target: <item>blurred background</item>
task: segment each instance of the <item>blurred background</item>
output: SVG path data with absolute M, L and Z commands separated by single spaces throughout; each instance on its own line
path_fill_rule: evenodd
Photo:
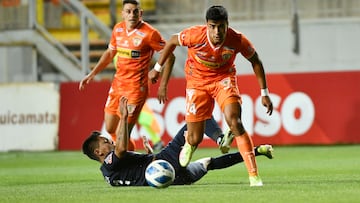
M 52 129 L 39 139 L 46 137 L 49 143 L 48 147 L 38 148 L 34 141 L 34 149 L 58 149 L 62 121 L 61 116 L 72 110 L 65 110 L 62 93 L 62 85 L 73 85 L 67 98 L 75 98 L 81 93 L 76 92 L 77 82 L 93 68 L 107 46 L 113 25 L 121 20 L 122 0 L 0 0 L 0 120 L 2 142 L 0 150 L 28 148 L 28 144 L 8 147 L 16 134 L 27 132 L 36 133 L 39 128 Z M 360 39 L 360 0 L 179 0 L 140 0 L 144 15 L 144 19 L 160 31 L 165 39 L 189 26 L 205 23 L 205 10 L 212 5 L 221 4 L 228 9 L 230 26 L 245 34 L 254 44 L 264 64 L 268 74 L 282 75 L 298 78 L 303 74 L 312 73 L 316 75 L 306 75 L 309 81 L 303 80 L 307 85 L 331 82 L 318 92 L 330 91 L 334 88 L 341 88 L 333 94 L 358 94 L 360 89 L 359 80 L 360 62 L 359 55 Z M 359 109 L 355 107 L 360 102 L 358 97 L 343 100 L 349 103 L 348 108 L 344 110 L 346 119 L 340 131 L 349 130 L 351 138 L 345 141 L 321 139 L 320 143 L 359 143 L 358 139 L 352 140 L 358 127 L 349 129 L 349 124 L 359 122 Z M 106 97 L 108 85 L 114 73 L 114 67 L 111 63 L 107 69 L 100 73 L 97 79 L 104 87 L 103 94 L 95 91 L 86 101 L 99 97 L 96 113 L 92 111 L 89 115 L 102 117 L 103 101 Z M 172 77 L 183 80 L 183 66 L 187 54 L 186 49 L 179 47 L 174 51 L 177 58 Z M 249 62 L 238 57 L 236 65 L 239 76 L 253 75 Z M 86 114 L 83 110 L 62 120 L 71 123 L 66 128 L 70 128 L 89 121 L 81 119 L 78 114 Z M 34 95 L 40 83 L 50 84 L 45 89 L 54 91 L 47 95 Z M 54 105 L 44 110 L 44 104 L 54 93 L 59 95 L 55 97 Z M 316 98 L 311 100 L 315 107 L 327 105 L 327 101 L 318 102 Z M 155 110 L 164 118 L 164 107 L 158 107 L 154 104 Z M 317 120 L 318 113 L 314 109 L 313 118 L 303 118 L 316 120 L 311 125 Z M 300 84 L 291 86 L 290 90 L 302 89 Z M 320 95 L 316 92 L 317 97 L 331 98 L 331 95 Z M 93 124 L 90 128 L 101 128 L 101 124 Z M 22 95 L 17 97 L 11 96 L 20 91 Z M 310 143 L 295 140 L 289 143 Z M 324 79 L 320 81 L 312 81 L 313 77 Z M 22 86 L 19 91 L 19 85 L 27 82 L 26 88 Z M 340 73 L 342 74 L 328 76 L 327 73 Z M 333 125 L 337 120 L 329 122 L 326 126 Z M 29 103 L 31 97 L 40 98 Z M 295 114 L 299 121 L 303 114 Z M 29 84 L 37 88 L 28 90 Z M 75 99 L 69 105 L 75 105 L 77 100 Z M 162 123 L 165 129 L 167 118 Z M 19 110 L 22 103 L 26 108 Z M 80 109 L 83 103 L 79 103 L 77 108 Z M 165 130 L 164 134 L 173 134 Z M 27 117 L 34 118 L 30 122 Z M 335 104 L 345 104 L 340 101 Z M 74 148 L 80 148 L 78 143 Z M 283 104 L 279 101 L 279 108 Z M 34 112 L 27 112 L 39 108 Z M 309 136 L 315 136 L 311 132 Z
M 360 0 L 223 0 L 140 0 L 144 13 L 144 19 L 160 30 L 167 40 L 171 35 L 190 25 L 201 24 L 205 22 L 204 15 L 206 9 L 213 4 L 222 4 L 228 9 L 230 20 L 230 25 L 247 35 L 254 43 L 267 68 L 267 72 L 327 71 L 329 70 L 360 69 L 357 50 L 359 43 L 360 30 L 359 26 L 360 10 Z M 57 82 L 79 80 L 84 73 L 89 72 L 101 55 L 102 51 L 107 48 L 112 26 L 121 19 L 122 0 L 86 0 L 80 1 L 70 0 L 0 0 L 0 82 L 47 81 Z M 187 50 L 178 49 L 177 54 L 177 67 L 173 73 L 175 77 L 183 77 L 182 69 Z M 101 74 L 101 79 L 111 79 L 113 72 L 113 65 Z M 46 47 L 55 49 L 51 57 L 43 51 Z M 239 70 L 239 73 L 251 73 L 251 70 Z M 17 60 L 11 60 L 12 56 L 16 56 Z

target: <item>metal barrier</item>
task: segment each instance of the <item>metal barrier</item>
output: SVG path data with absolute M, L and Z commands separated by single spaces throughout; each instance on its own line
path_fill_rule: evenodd
M 81 44 L 81 62 L 71 53 L 47 31 L 48 30 L 38 23 L 37 16 L 37 5 L 36 0 L 30 0 L 15 4 L 4 4 L 4 1 L 1 1 L 0 12 L 0 31 L 21 30 L 31 29 L 35 30 L 39 33 L 51 44 L 59 50 L 78 67 L 81 67 L 81 71 L 84 76 L 89 70 L 89 41 L 88 37 L 89 29 L 91 29 L 98 33 L 100 37 L 106 40 L 109 40 L 111 35 L 111 29 L 102 22 L 78 0 L 60 0 L 60 3 L 63 7 L 77 15 L 80 20 Z M 72 78 L 78 80 L 79 78 Z

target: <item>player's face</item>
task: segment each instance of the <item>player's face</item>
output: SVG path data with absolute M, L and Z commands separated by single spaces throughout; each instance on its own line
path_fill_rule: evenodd
M 228 27 L 227 21 L 220 21 L 208 20 L 207 23 L 207 28 L 210 40 L 211 41 L 213 45 L 218 45 L 224 42 Z
M 142 14 L 142 10 L 137 6 L 133 4 L 128 3 L 124 5 L 122 12 L 122 16 L 124 21 L 125 21 L 127 29 L 130 30 L 134 29 L 137 26 L 141 19 Z
M 105 155 L 106 155 L 112 151 L 114 150 L 114 145 L 112 141 L 104 137 L 99 137 L 99 151 Z

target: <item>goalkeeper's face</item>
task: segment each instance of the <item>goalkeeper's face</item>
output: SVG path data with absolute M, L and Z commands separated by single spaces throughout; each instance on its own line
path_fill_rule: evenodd
M 207 29 L 209 38 L 213 45 L 220 45 L 224 42 L 228 27 L 228 25 L 227 21 L 223 20 L 208 20 L 207 23 Z

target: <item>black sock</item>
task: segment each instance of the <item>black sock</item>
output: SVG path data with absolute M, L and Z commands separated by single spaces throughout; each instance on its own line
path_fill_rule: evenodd
M 238 152 L 234 152 L 236 153 L 231 153 L 223 155 L 218 157 L 212 158 L 211 159 L 210 163 L 207 168 L 209 170 L 214 170 L 219 169 L 226 168 L 238 163 L 243 162 L 243 159 L 240 153 Z M 257 149 L 259 147 L 254 147 L 255 156 L 264 155 L 260 153 L 259 153 Z
M 243 159 L 240 153 L 238 152 L 234 153 L 231 153 L 220 156 L 215 158 L 211 158 L 210 164 L 209 164 L 207 169 L 209 170 L 213 170 L 226 168 L 238 163 L 243 162 Z
M 260 154 L 257 149 L 258 149 L 258 147 L 254 147 L 255 156 L 263 155 L 264 154 Z

